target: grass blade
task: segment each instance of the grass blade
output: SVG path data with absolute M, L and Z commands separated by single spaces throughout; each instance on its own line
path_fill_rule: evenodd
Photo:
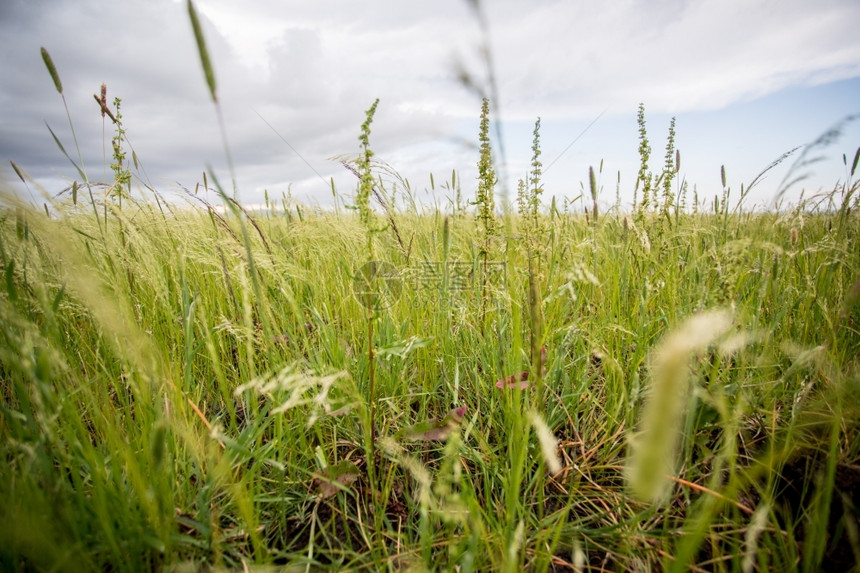
M 206 81 L 212 100 L 217 103 L 216 84 L 214 70 L 208 52 L 201 25 L 195 8 L 191 0 L 187 0 L 187 7 L 200 58 Z

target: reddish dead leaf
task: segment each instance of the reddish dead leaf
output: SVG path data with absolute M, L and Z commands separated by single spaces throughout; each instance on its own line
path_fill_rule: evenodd
M 521 390 L 528 388 L 530 384 L 528 380 L 529 376 L 529 371 L 523 371 L 518 374 L 513 374 L 499 380 L 494 384 L 501 389 L 513 389 L 518 388 Z M 546 346 L 542 346 L 540 360 L 542 366 L 541 369 L 542 374 L 546 374 L 547 370 L 545 366 L 547 358 L 547 353 Z
M 466 410 L 466 406 L 462 406 L 452 409 L 441 421 L 435 420 L 430 420 L 416 424 L 399 432 L 398 435 L 408 440 L 421 441 L 442 441 L 446 439 L 455 431 L 465 415 Z
M 314 483 L 318 486 L 321 498 L 325 499 L 334 496 L 337 492 L 347 488 L 352 483 L 360 476 L 360 472 L 353 462 L 346 460 L 327 468 L 326 475 L 315 474 Z
M 528 378 L 529 374 L 526 370 L 517 375 L 513 374 L 499 380 L 495 384 L 497 388 L 504 389 L 513 389 L 518 387 L 521 391 L 529 387 Z
M 452 421 L 457 424 L 461 421 L 465 415 L 467 409 L 465 405 L 451 410 L 447 415 L 444 421 Z

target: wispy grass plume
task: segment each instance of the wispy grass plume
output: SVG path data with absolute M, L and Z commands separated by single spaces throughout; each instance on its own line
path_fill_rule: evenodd
M 652 355 L 649 393 L 641 415 L 638 431 L 631 438 L 627 474 L 628 481 L 634 493 L 641 499 L 657 503 L 666 499 L 671 483 L 667 478 L 675 469 L 689 383 L 689 361 L 691 353 L 705 350 L 709 345 L 728 331 L 732 325 L 732 316 L 728 311 L 709 311 L 692 317 L 666 336 Z
M 562 471 L 562 465 L 557 453 L 557 440 L 541 415 L 534 411 L 529 412 L 529 419 L 535 430 L 541 449 L 544 462 L 550 474 L 556 474 Z

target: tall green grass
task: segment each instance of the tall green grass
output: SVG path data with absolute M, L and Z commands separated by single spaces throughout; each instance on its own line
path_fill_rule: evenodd
M 409 287 L 375 318 L 376 429 L 386 457 L 375 460 L 379 484 L 370 488 L 365 457 L 370 394 L 365 309 L 353 294 L 354 272 L 365 262 L 366 233 L 358 217 L 308 212 L 304 218 L 248 214 L 256 231 L 243 236 L 238 217 L 199 207 L 163 214 L 148 201 L 128 200 L 101 236 L 98 219 L 55 203 L 52 217 L 26 206 L 4 210 L 0 229 L 5 285 L 0 301 L 3 318 L 2 387 L 4 568 L 138 568 L 197 563 L 239 568 L 244 563 L 310 564 L 314 566 L 536 569 L 575 563 L 619 569 L 670 566 L 678 555 L 702 568 L 737 569 L 747 557 L 751 523 L 756 523 L 754 562 L 761 568 L 817 566 L 838 547 L 855 549 L 852 481 L 857 463 L 857 334 L 858 220 L 853 213 L 746 214 L 730 217 L 682 215 L 672 229 L 649 234 L 660 219 L 604 216 L 594 228 L 575 215 L 544 218 L 555 243 L 543 255 L 547 271 L 543 315 L 547 358 L 543 384 L 501 390 L 495 384 L 528 365 L 528 252 L 508 242 L 505 283 L 496 285 L 486 323 L 479 287 L 458 291 L 424 281 L 421 264 L 447 258 L 481 269 L 477 224 L 468 218 L 397 212 L 398 226 L 413 239 L 413 261 L 406 265 L 392 232 L 374 236 L 376 257 L 397 265 Z M 671 444 L 658 502 L 639 501 L 637 481 L 625 484 L 629 432 L 640 431 L 640 411 L 668 376 L 680 376 L 677 416 L 655 419 Z M 685 319 L 711 308 L 731 308 L 731 331 L 688 354 L 661 340 Z M 462 406 L 466 413 L 441 442 L 411 442 L 397 434 Z M 343 461 L 353 462 L 355 479 L 332 495 L 322 495 L 318 483 Z M 546 442 L 530 431 L 535 414 L 553 435 L 562 470 L 548 473 Z
M 187 206 L 165 206 L 146 189 L 122 199 L 91 196 L 92 214 L 65 198 L 52 198 L 47 213 L 6 195 L 0 221 L 2 340 L 0 344 L 0 565 L 5 570 L 239 570 L 270 565 L 297 570 L 787 570 L 848 569 L 860 556 L 857 518 L 860 403 L 860 269 L 858 184 L 849 179 L 825 197 L 773 212 L 686 212 L 643 166 L 643 199 L 629 216 L 612 210 L 586 217 L 556 208 L 540 209 L 539 123 L 535 130 L 533 171 L 518 215 L 507 204 L 503 221 L 494 210 L 489 146 L 477 158 L 487 168 L 475 218 L 455 209 L 391 208 L 394 191 L 370 171 L 370 110 L 362 133 L 360 215 L 300 208 L 251 213 L 221 191 L 222 207 L 191 196 Z M 370 260 L 388 262 L 398 273 L 371 280 L 392 280 L 390 304 L 368 306 L 360 270 Z M 488 145 L 487 107 L 485 103 L 478 138 Z M 388 224 L 379 224 L 371 202 L 374 197 Z M 640 144 L 650 149 L 640 113 Z

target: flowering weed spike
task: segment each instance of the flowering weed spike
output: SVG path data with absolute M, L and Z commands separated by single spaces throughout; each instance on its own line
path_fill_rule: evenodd
M 487 274 L 489 255 L 494 238 L 497 232 L 497 223 L 495 217 L 494 191 L 497 179 L 492 160 L 492 152 L 489 135 L 489 99 L 483 98 L 482 104 L 479 128 L 480 153 L 478 164 L 478 185 L 475 202 L 477 206 L 476 218 L 480 231 L 480 240 L 478 248 L 479 257 L 482 265 L 481 290 L 481 331 L 483 331 L 488 301 L 488 282 Z
M 378 97 L 366 112 L 366 118 L 361 127 L 361 133 L 358 138 L 361 145 L 362 153 L 359 157 L 358 166 L 360 183 L 356 201 L 362 223 L 367 227 L 369 244 L 371 244 L 371 237 L 373 229 L 373 220 L 370 205 L 370 196 L 373 190 L 374 182 L 371 166 L 374 153 L 370 147 L 370 140 L 371 126 L 379 101 Z
M 648 170 L 648 164 L 650 156 L 651 148 L 648 140 L 645 120 L 644 103 L 640 103 L 637 115 L 637 120 L 639 135 L 639 144 L 638 151 L 640 158 L 640 168 L 638 174 L 637 182 L 641 182 L 643 192 L 641 204 L 641 210 L 646 212 L 649 207 L 650 195 L 652 180 L 651 174 Z
M 533 191 L 533 201 L 539 204 L 539 196 L 543 189 L 541 184 L 542 164 L 539 158 L 541 154 L 540 143 L 540 130 L 541 120 L 539 116 L 535 123 L 533 134 L 533 142 L 532 149 L 533 153 L 532 162 L 532 169 L 530 181 Z M 537 209 L 537 204 L 532 208 Z
M 486 257 L 491 239 L 496 230 L 495 219 L 494 189 L 497 182 L 492 160 L 492 152 L 489 135 L 489 100 L 485 97 L 482 102 L 481 117 L 479 130 L 480 154 L 478 165 L 479 180 L 476 201 L 478 207 L 477 218 L 482 228 L 482 243 L 480 248 L 482 255 Z
M 676 153 L 675 144 L 676 132 L 675 128 L 676 122 L 676 118 L 672 117 L 670 123 L 667 141 L 663 177 L 663 201 L 662 210 L 664 214 L 668 213 L 669 208 L 673 201 L 673 196 L 671 188 L 672 182 L 677 171 L 675 167 L 676 163 Z
M 131 188 L 131 174 L 127 167 L 126 158 L 126 153 L 122 146 L 125 139 L 125 130 L 122 123 L 122 115 L 120 109 L 121 99 L 117 97 L 113 102 L 116 112 L 112 117 L 116 127 L 116 132 L 112 139 L 113 157 L 113 162 L 109 165 L 114 174 L 114 183 L 111 187 L 111 191 L 110 195 L 116 199 L 121 206 L 123 196 L 130 196 Z

